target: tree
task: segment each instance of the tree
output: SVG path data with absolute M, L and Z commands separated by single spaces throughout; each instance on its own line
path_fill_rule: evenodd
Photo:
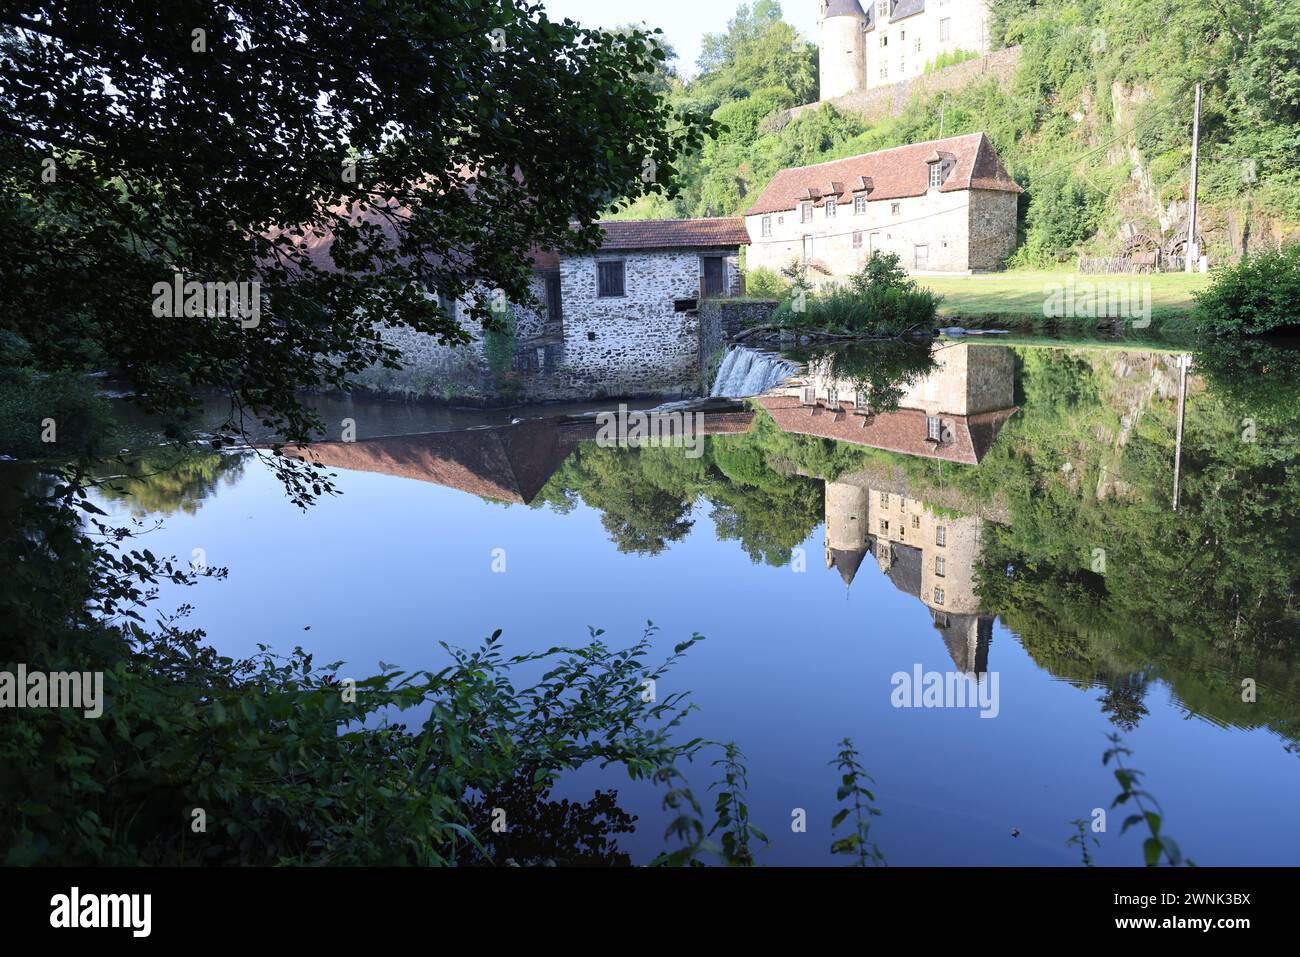
M 563 251 L 594 248 L 600 238 L 596 218 L 609 206 L 672 190 L 678 154 L 698 147 L 714 123 L 690 107 L 672 111 L 644 77 L 657 71 L 668 55 L 659 39 L 637 30 L 612 34 L 551 21 L 536 3 L 410 0 L 376 6 L 333 0 L 265 4 L 251 0 L 180 0 L 162 7 L 130 0 L 63 3 L 57 11 L 31 1 L 8 5 L 0 18 L 0 224 L 13 250 L 0 265 L 0 298 L 6 326 L 27 342 L 39 370 L 121 365 L 146 409 L 178 420 L 201 389 L 217 389 L 232 397 L 228 434 L 249 414 L 294 440 L 307 439 L 319 423 L 295 398 L 300 388 L 341 386 L 367 365 L 395 363 L 397 353 L 380 338 L 383 323 L 399 323 L 456 344 L 470 336 L 438 303 L 469 295 L 468 319 L 491 324 L 490 303 L 472 292 L 499 289 L 512 301 L 529 302 L 527 252 L 535 244 Z M 177 273 L 190 282 L 247 284 L 240 322 L 211 315 L 201 302 L 160 303 Z

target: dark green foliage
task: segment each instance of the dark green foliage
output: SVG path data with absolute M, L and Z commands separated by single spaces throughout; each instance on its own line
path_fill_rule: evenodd
M 1191 860 L 1184 860 L 1176 841 L 1160 831 L 1163 823 L 1163 812 L 1154 796 L 1139 786 L 1144 772 L 1125 767 L 1123 759 L 1133 753 L 1123 745 L 1119 734 L 1110 734 L 1109 739 L 1113 745 L 1103 754 L 1103 764 L 1115 763 L 1114 775 L 1122 789 L 1111 804 L 1111 809 L 1130 804 L 1138 810 L 1126 818 L 1121 829 L 1121 835 L 1134 825 L 1145 824 L 1150 835 L 1144 842 L 1144 858 L 1147 866 L 1157 866 L 1165 861 L 1171 866 L 1195 866 Z
M 1075 832 L 1066 842 L 1066 846 L 1077 846 L 1080 850 L 1082 864 L 1086 867 L 1095 866 L 1091 855 L 1090 847 L 1100 847 L 1100 840 L 1089 833 L 1089 821 L 1082 819 L 1076 819 L 1070 824 L 1075 828 Z
M 1212 335 L 1256 335 L 1286 331 L 1300 332 L 1300 243 L 1294 243 L 1279 251 L 1267 251 L 1246 257 L 1238 264 L 1224 267 L 1214 272 L 1210 288 L 1195 294 L 1196 304 L 1193 317 L 1202 333 Z
M 517 324 L 513 309 L 508 306 L 501 311 L 493 314 L 492 324 L 484 331 L 484 350 L 490 369 L 498 379 L 511 369 L 515 354 L 517 339 Z
M 82 375 L 70 373 L 41 374 L 25 368 L 0 366 L 0 454 L 22 459 L 66 459 L 103 453 L 111 425 L 107 402 L 97 397 L 95 382 Z M 43 442 L 46 419 L 53 422 L 55 442 Z
M 768 844 L 768 838 L 751 822 L 747 803 L 748 775 L 743 754 L 733 741 L 724 745 L 724 756 L 713 762 L 713 766 L 722 768 L 723 777 L 710 787 L 717 791 L 715 802 L 715 823 L 709 834 L 721 833 L 720 859 L 725 866 L 753 867 L 755 862 L 750 842 L 756 840 Z
M 831 826 L 833 832 L 848 819 L 853 829 L 847 836 L 834 840 L 831 847 L 832 853 L 852 856 L 857 867 L 885 865 L 885 858 L 878 845 L 870 839 L 871 818 L 883 813 L 875 806 L 874 794 L 865 785 L 874 783 L 859 760 L 859 755 L 848 737 L 840 742 L 840 751 L 836 760 L 830 763 L 841 771 L 841 783 L 837 791 L 837 802 L 850 802 L 835 814 Z
M 1028 209 L 1024 244 L 1017 253 L 1017 260 L 1025 265 L 1047 266 L 1063 259 L 1072 259 L 1075 248 L 1095 233 L 1100 224 L 1105 199 L 1094 189 L 1088 189 L 1067 174 L 1059 174 L 1049 179 L 1036 181 L 1032 184 L 1031 199 Z
M 22 335 L 40 372 L 118 367 L 128 376 L 143 407 L 171 419 L 194 407 L 196 392 L 210 388 L 230 397 L 232 412 L 222 431 L 237 435 L 250 415 L 293 441 L 310 439 L 322 425 L 298 399 L 298 389 L 341 387 L 369 365 L 395 363 L 398 354 L 381 333 L 393 322 L 459 344 L 490 315 L 469 291 L 500 288 L 511 302 L 530 302 L 528 249 L 535 243 L 562 251 L 591 248 L 600 240 L 596 219 L 612 204 L 673 190 L 679 155 L 699 148 L 715 126 L 704 111 L 671 108 L 647 81 L 667 56 L 657 37 L 641 32 L 605 33 L 550 19 L 536 5 L 455 0 L 368 5 L 332 0 L 305 5 L 179 0 L 162 11 L 127 0 L 11 5 L 0 16 L 0 225 L 10 250 L 0 263 L 0 302 L 6 327 Z M 202 315 L 154 316 L 154 285 L 178 273 L 196 282 L 260 282 L 263 295 L 258 326 Z M 466 329 L 456 325 L 426 289 L 469 301 Z M 310 256 L 306 240 L 334 239 Z

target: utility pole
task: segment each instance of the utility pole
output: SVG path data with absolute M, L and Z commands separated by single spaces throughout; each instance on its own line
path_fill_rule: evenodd
M 1174 475 L 1174 486 L 1172 507 L 1174 512 L 1178 511 L 1180 500 L 1181 463 L 1185 417 L 1188 371 L 1192 363 L 1192 356 L 1187 354 L 1179 356 L 1178 363 L 1180 374 L 1180 380 L 1177 413 L 1176 452 Z
M 1202 87 L 1198 82 L 1195 92 L 1195 105 L 1192 150 L 1191 179 L 1189 202 L 1189 223 L 1185 272 L 1192 273 L 1199 262 L 1199 250 L 1196 245 L 1198 173 L 1199 139 L 1199 122 L 1201 109 Z

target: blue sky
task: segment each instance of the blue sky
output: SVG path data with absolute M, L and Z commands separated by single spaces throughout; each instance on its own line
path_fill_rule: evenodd
M 659 0 L 651 4 L 622 0 L 541 0 L 552 19 L 568 17 L 587 26 L 612 27 L 623 23 L 644 21 L 649 25 L 663 30 L 669 42 L 678 53 L 677 67 L 684 74 L 694 75 L 703 34 L 723 32 L 739 4 L 739 0 Z M 783 0 L 782 7 L 785 20 L 794 25 L 809 39 L 816 38 L 818 0 Z

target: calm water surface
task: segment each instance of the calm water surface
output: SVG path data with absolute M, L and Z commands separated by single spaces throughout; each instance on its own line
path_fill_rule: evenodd
M 1135 349 L 948 345 L 924 364 L 878 375 L 840 361 L 741 416 L 711 418 L 702 457 L 681 448 L 599 448 L 589 425 L 544 409 L 528 420 L 354 401 L 323 405 L 326 421 L 355 418 L 360 442 L 320 447 L 342 493 L 304 512 L 291 504 L 271 471 L 254 456 L 207 456 L 163 478 L 129 482 L 103 500 L 110 510 L 160 522 L 143 540 L 152 551 L 229 567 L 229 579 L 163 593 L 160 607 L 194 604 L 191 620 L 226 655 L 303 645 L 322 662 L 342 659 L 357 677 L 378 671 L 380 661 L 427 669 L 446 660 L 438 641 L 471 646 L 499 627 L 508 652 L 584 643 L 592 625 L 617 646 L 635 641 L 652 619 L 662 656 L 696 631 L 706 636 L 657 688 L 659 696 L 688 689 L 699 709 L 686 720 L 689 734 L 738 743 L 748 757 L 752 819 L 772 838 L 761 863 L 829 864 L 838 740 L 852 737 L 874 779 L 882 814 L 872 832 L 891 864 L 1078 864 L 1069 822 L 1110 806 L 1118 785 L 1100 760 L 1110 732 L 1121 731 L 1184 852 L 1200 864 L 1295 864 L 1300 858 L 1300 682 L 1297 678 L 1297 414 L 1294 381 L 1249 358 L 1224 369 L 1198 359 L 1188 374 L 1179 512 L 1171 510 L 1181 374 L 1178 353 Z M 556 795 L 584 799 L 611 785 L 640 825 L 618 843 L 641 862 L 665 847 L 658 792 L 594 768 L 568 776 Z M 895 707 L 896 673 L 973 674 L 997 709 Z M 1095 856 L 1100 864 L 1140 864 L 1140 834 L 1119 835 L 1124 809 L 1114 810 Z M 686 767 L 697 795 L 710 806 L 708 761 Z M 807 833 L 789 827 L 796 808 L 807 812 Z

